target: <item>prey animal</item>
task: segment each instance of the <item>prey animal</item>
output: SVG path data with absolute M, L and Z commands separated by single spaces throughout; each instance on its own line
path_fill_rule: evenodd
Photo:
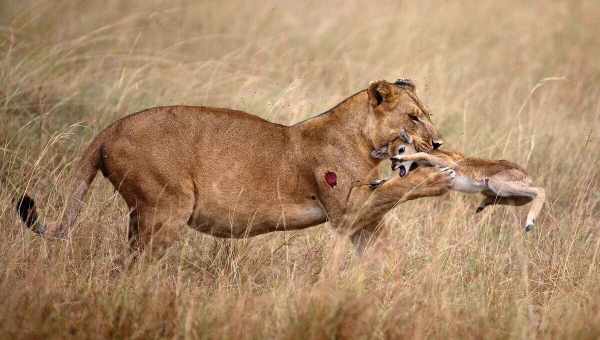
M 398 137 L 388 145 L 388 151 L 392 156 L 392 170 L 397 170 L 400 176 L 405 176 L 412 170 L 419 166 L 432 166 L 449 169 L 455 171 L 451 189 L 457 191 L 465 193 L 482 193 L 484 198 L 476 210 L 477 214 L 488 206 L 497 204 L 519 206 L 532 203 L 528 213 L 525 225 L 525 231 L 530 231 L 534 226 L 545 200 L 545 192 L 543 188 L 534 186 L 525 169 L 514 163 L 504 160 L 488 160 L 466 156 L 461 153 L 437 149 L 429 153 L 417 152 L 409 135 L 402 131 Z M 371 181 L 371 187 L 375 188 L 384 183 L 386 179 Z

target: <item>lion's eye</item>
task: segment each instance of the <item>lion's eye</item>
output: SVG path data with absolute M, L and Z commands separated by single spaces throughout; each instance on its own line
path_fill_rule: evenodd
M 416 122 L 420 122 L 420 120 L 417 116 L 413 114 L 409 114 L 409 118 L 413 121 Z
M 405 151 L 405 146 L 401 146 L 398 150 L 398 154 L 403 154 Z

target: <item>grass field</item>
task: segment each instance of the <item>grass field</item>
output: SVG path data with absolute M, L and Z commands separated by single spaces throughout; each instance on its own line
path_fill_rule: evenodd
M 265 1 L 213 2 L 173 1 L 2 1 L 0 10 L 0 339 L 60 339 L 69 338 L 336 339 L 459 338 L 463 339 L 600 338 L 600 40 L 600 4 L 596 1 L 525 1 L 429 2 Z M 446 140 L 445 147 L 484 157 L 509 159 L 527 167 L 535 182 L 546 188 L 547 201 L 535 231 L 525 234 L 520 230 L 527 211 L 510 207 L 494 207 L 480 215 L 473 214 L 480 197 L 456 194 L 402 204 L 389 214 L 382 248 L 360 260 L 354 259 L 351 245 L 339 240 L 326 225 L 297 232 L 283 232 L 237 241 L 219 240 L 182 227 L 180 240 L 159 260 L 144 259 L 125 272 L 117 270 L 120 257 L 127 253 L 126 206 L 106 180 L 98 176 L 70 242 L 43 240 L 22 228 L 13 209 L 12 197 L 26 190 L 37 198 L 44 217 L 56 221 L 61 214 L 73 161 L 93 136 L 118 117 L 152 106 L 174 104 L 220 106 L 240 109 L 286 125 L 326 110 L 375 79 L 412 78 Z

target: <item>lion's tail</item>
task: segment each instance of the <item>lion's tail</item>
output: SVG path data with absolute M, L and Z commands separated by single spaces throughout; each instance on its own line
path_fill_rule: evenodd
M 60 224 L 49 224 L 47 225 L 40 221 L 35 205 L 35 200 L 25 193 L 16 201 L 16 208 L 19 215 L 24 224 L 34 232 L 45 237 L 56 238 L 65 238 L 68 234 L 70 229 L 75 223 L 78 215 L 84 204 L 84 199 L 87 192 L 97 173 L 98 169 L 102 169 L 102 146 L 105 139 L 98 136 L 87 148 L 77 166 L 75 176 L 74 186 L 67 200 L 65 213 Z

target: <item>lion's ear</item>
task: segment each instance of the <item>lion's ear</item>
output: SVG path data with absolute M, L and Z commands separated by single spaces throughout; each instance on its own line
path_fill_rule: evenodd
M 416 87 L 414 82 L 410 79 L 404 78 L 405 79 L 400 78 L 402 79 L 398 79 L 393 83 L 401 87 L 406 88 L 413 92 L 417 91 L 416 90 Z
M 376 107 L 382 104 L 382 103 L 391 101 L 393 95 L 393 91 L 392 84 L 384 80 L 380 80 L 378 81 L 374 81 L 369 84 L 368 92 L 369 102 L 372 107 Z

